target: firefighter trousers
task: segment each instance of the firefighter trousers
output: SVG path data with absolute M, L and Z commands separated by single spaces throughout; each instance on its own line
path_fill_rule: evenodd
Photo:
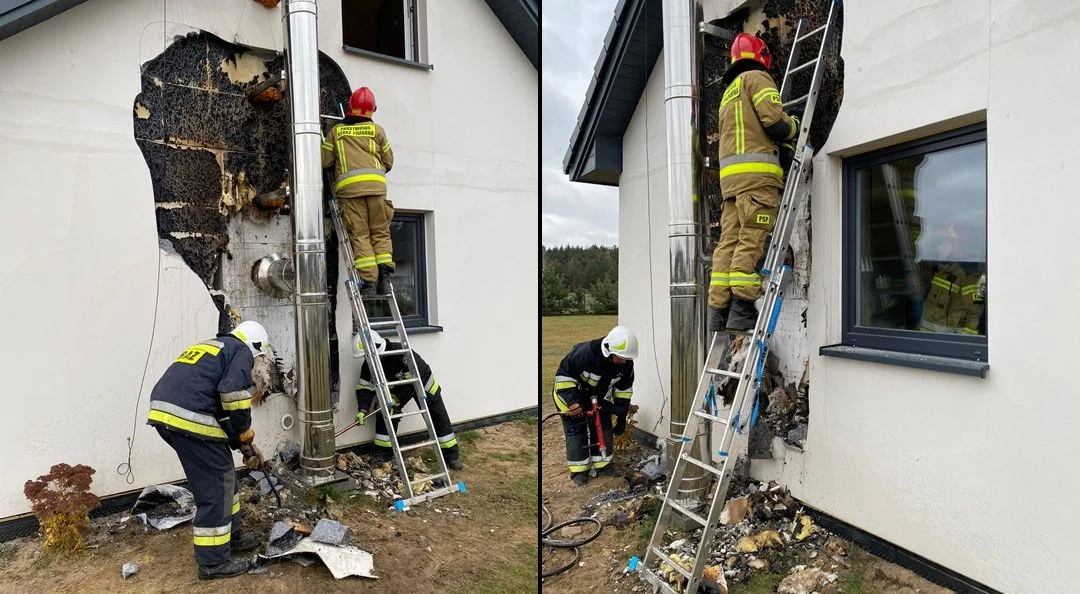
M 238 531 L 242 525 L 239 496 L 231 450 L 227 444 L 199 439 L 158 426 L 157 431 L 164 441 L 177 453 L 188 482 L 187 487 L 194 495 L 196 510 L 193 526 L 194 557 L 199 566 L 208 566 L 227 562 L 231 559 L 230 550 L 231 534 L 234 528 Z
M 442 398 L 441 387 L 438 387 L 433 394 L 426 394 L 427 404 L 436 433 L 437 438 L 444 457 L 448 461 L 459 459 L 460 454 L 458 444 L 454 430 Z M 393 448 L 385 423 L 382 413 L 377 416 L 375 432 L 374 445 L 389 451 Z M 394 398 L 399 402 L 391 414 L 397 414 L 411 401 L 415 399 L 414 389 L 409 388 L 403 398 L 395 393 Z M 393 419 L 393 426 L 396 433 L 400 419 Z
M 348 232 L 354 255 L 353 265 L 358 271 L 360 276 L 365 282 L 374 283 L 378 281 L 378 265 L 386 265 L 393 271 L 394 265 L 385 194 L 339 198 L 343 220 Z
M 615 410 L 613 404 L 607 400 L 600 400 L 600 418 L 606 452 L 601 454 L 594 419 L 584 414 L 577 418 L 562 417 L 567 453 L 567 464 L 571 475 L 587 471 L 591 468 L 598 470 L 607 466 L 613 461 L 613 447 L 612 418 Z M 578 404 L 585 409 L 591 406 L 591 402 L 582 402 Z
M 753 301 L 760 297 L 762 278 L 756 269 L 766 247 L 766 242 L 774 226 L 779 206 L 779 191 L 772 187 L 763 187 L 739 194 L 732 198 L 725 198 L 722 204 L 720 237 L 713 253 L 708 305 L 713 308 L 723 309 L 728 307 L 732 296 L 738 299 Z

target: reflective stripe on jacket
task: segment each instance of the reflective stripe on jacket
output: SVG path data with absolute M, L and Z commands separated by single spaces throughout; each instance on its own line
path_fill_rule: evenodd
M 250 428 L 251 420 L 250 414 L 253 383 L 252 378 L 253 356 L 248 346 L 235 337 L 227 334 L 188 347 L 169 367 L 151 392 L 148 424 L 160 426 L 206 440 L 229 441 Z
M 923 306 L 923 314 L 919 329 L 923 331 L 945 333 L 956 333 L 974 335 L 979 335 L 979 323 L 986 304 L 978 295 L 979 284 L 982 273 L 976 271 L 969 274 L 960 266 L 954 263 L 936 267 Z
M 783 170 L 779 162 L 777 142 L 795 138 L 798 132 L 793 120 L 783 111 L 779 93 L 770 75 L 762 69 L 753 69 L 737 75 L 724 92 L 719 113 L 719 172 L 722 195 L 730 198 L 744 192 L 764 187 L 783 188 Z
M 338 197 L 353 197 L 367 195 L 384 195 L 386 191 L 385 173 L 391 171 L 393 164 L 393 151 L 384 129 L 379 125 L 367 118 L 349 117 L 341 123 L 333 126 L 324 139 L 321 148 L 321 161 L 324 168 L 336 164 L 335 192 Z

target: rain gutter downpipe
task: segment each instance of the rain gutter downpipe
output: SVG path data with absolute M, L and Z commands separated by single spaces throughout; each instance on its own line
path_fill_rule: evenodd
M 293 198 L 292 218 L 295 242 L 295 261 L 294 303 L 296 346 L 296 373 L 301 440 L 301 476 L 309 482 L 317 485 L 334 479 L 335 442 L 330 390 L 329 346 L 329 316 L 320 152 L 322 139 L 319 114 L 320 98 L 318 67 L 317 11 L 316 0 L 285 0 L 282 7 L 291 135 L 291 194 Z
M 683 435 L 704 358 L 704 307 L 702 301 L 704 270 L 702 263 L 703 232 L 700 181 L 701 169 L 696 140 L 698 132 L 698 71 L 701 65 L 702 42 L 697 30 L 702 13 L 700 0 L 663 0 L 663 26 L 669 229 L 671 352 L 671 381 L 667 470 L 670 477 L 680 449 L 679 437 Z M 687 465 L 677 498 L 692 508 L 704 501 L 708 484 L 701 469 L 693 465 Z M 703 429 L 694 439 L 693 455 L 700 460 L 709 461 L 707 425 L 701 424 Z

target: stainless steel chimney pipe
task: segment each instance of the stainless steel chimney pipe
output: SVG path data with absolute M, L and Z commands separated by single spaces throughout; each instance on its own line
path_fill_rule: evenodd
M 703 269 L 700 257 L 703 231 L 702 209 L 698 207 L 700 196 L 700 157 L 697 153 L 698 117 L 698 71 L 700 67 L 701 40 L 697 30 L 701 14 L 700 0 L 663 0 L 663 25 L 669 227 L 671 346 L 670 427 L 667 465 L 670 476 L 680 445 L 677 438 L 683 435 L 693 396 L 703 363 L 703 308 L 701 304 Z M 701 469 L 688 464 L 678 499 L 691 503 L 703 500 L 707 483 Z M 694 456 L 707 459 L 707 432 L 702 432 L 695 440 Z
M 292 217 L 295 241 L 295 261 L 294 305 L 296 336 L 296 371 L 301 432 L 301 475 L 315 485 L 333 479 L 335 446 L 330 386 L 329 347 L 329 317 L 320 153 L 322 139 L 319 116 L 320 88 L 318 69 L 317 8 L 315 0 L 284 0 L 282 12 L 291 132 L 291 194 L 293 198 Z

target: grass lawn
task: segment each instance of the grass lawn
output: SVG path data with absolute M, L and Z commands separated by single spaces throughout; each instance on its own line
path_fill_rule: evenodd
M 542 318 L 542 366 L 543 390 L 541 394 L 542 409 L 554 408 L 551 398 L 555 373 L 561 360 L 575 344 L 605 336 L 618 322 L 617 316 L 550 316 Z

